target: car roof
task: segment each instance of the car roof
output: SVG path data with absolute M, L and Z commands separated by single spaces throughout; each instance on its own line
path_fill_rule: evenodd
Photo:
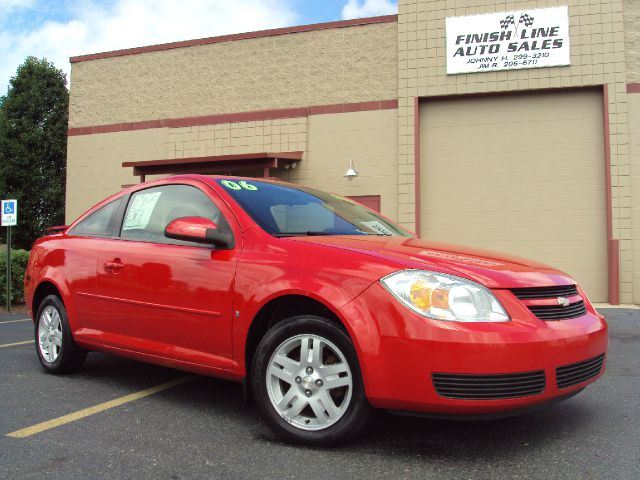
M 297 185 L 288 182 L 264 178 L 238 176 L 222 175 L 187 174 L 178 174 L 128 186 L 108 196 L 85 211 L 72 222 L 70 223 L 68 228 L 71 228 L 95 211 L 119 197 L 126 195 L 133 192 L 158 185 L 164 185 L 168 183 L 188 180 L 189 181 L 199 181 L 209 186 L 216 191 L 225 191 L 216 184 L 216 180 L 243 180 L 251 182 L 259 181 L 268 183 L 285 185 L 294 187 Z
M 193 174 L 178 174 L 180 175 L 175 175 L 158 179 L 158 181 L 163 181 L 182 180 L 186 179 L 197 180 L 212 184 L 217 180 L 235 180 L 258 181 L 267 183 L 291 185 L 292 187 L 297 185 L 281 180 L 269 178 L 255 177 L 248 177 L 237 175 L 215 175 Z M 137 184 L 136 186 L 143 185 L 141 184 Z M 151 184 L 155 182 L 147 182 Z

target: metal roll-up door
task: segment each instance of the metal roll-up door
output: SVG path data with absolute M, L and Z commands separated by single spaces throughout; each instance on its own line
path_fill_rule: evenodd
M 502 251 L 537 260 L 561 269 L 576 278 L 594 302 L 607 302 L 606 213 L 603 134 L 603 102 L 601 92 L 596 90 L 572 90 L 553 92 L 464 97 L 423 101 L 420 108 L 421 152 L 421 212 L 422 234 L 424 238 Z

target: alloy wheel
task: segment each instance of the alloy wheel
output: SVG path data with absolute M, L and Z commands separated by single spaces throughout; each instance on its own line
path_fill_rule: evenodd
M 348 409 L 351 400 L 353 388 L 352 372 L 345 356 L 334 343 L 323 337 L 315 334 L 304 334 L 289 338 L 279 345 L 270 358 L 266 374 L 267 392 L 273 406 L 281 417 L 298 428 L 311 431 L 324 429 L 333 425 L 341 419 Z
M 38 334 L 38 346 L 43 359 L 49 363 L 55 362 L 59 356 L 62 346 L 63 333 L 62 330 L 62 324 L 59 312 L 52 306 L 47 306 L 42 312 L 39 319 Z

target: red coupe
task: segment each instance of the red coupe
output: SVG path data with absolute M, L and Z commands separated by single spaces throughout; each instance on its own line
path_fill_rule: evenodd
M 366 426 L 375 409 L 440 416 L 480 417 L 509 414 L 572 396 L 603 375 L 607 349 L 607 326 L 573 278 L 548 266 L 523 259 L 422 240 L 382 216 L 346 198 L 292 184 L 247 178 L 184 175 L 137 185 L 105 199 L 70 225 L 35 241 L 25 278 L 25 298 L 34 320 L 37 354 L 45 370 L 52 373 L 70 372 L 82 366 L 88 350 L 101 351 L 198 373 L 243 382 L 267 423 L 287 440 L 318 445 L 332 444 L 357 434 Z

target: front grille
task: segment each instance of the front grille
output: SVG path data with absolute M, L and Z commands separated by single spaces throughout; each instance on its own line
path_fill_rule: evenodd
M 516 398 L 536 395 L 542 393 L 545 387 L 545 375 L 543 370 L 538 371 L 508 374 L 479 375 L 473 374 L 460 374 L 432 373 L 432 379 L 436 392 L 443 397 L 455 399 L 478 400 L 487 400 Z
M 529 306 L 530 311 L 537 317 L 542 320 L 559 320 L 575 318 L 586 314 L 586 308 L 584 302 L 581 300 L 566 307 L 558 305 L 546 306 Z
M 596 357 L 580 362 L 556 368 L 556 374 L 557 386 L 560 388 L 566 388 L 578 384 L 596 376 L 599 374 L 602 368 L 604 359 L 604 353 Z
M 511 289 L 511 292 L 518 298 L 526 301 L 524 302 L 532 313 L 541 320 L 559 320 L 575 318 L 586 314 L 586 307 L 582 299 L 567 306 L 555 305 L 532 305 L 528 304 L 527 300 L 554 299 L 561 297 L 569 298 L 579 295 L 576 285 L 565 285 L 563 286 L 539 287 L 517 288 Z
M 576 285 L 567 285 L 565 286 L 537 287 L 519 288 L 510 289 L 518 299 L 536 299 L 543 298 L 566 297 L 577 295 L 578 293 Z

